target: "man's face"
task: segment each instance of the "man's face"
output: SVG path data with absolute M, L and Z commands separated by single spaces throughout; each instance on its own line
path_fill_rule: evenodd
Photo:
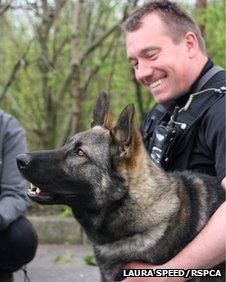
M 178 43 L 174 43 L 171 38 L 167 33 L 167 29 L 157 14 L 150 14 L 144 18 L 141 26 L 138 30 L 127 33 L 126 46 L 127 55 L 134 69 L 136 78 L 141 84 L 145 85 L 147 89 L 154 97 L 157 102 L 162 103 L 170 102 L 175 98 L 181 95 L 187 91 L 192 83 L 190 76 L 189 78 L 190 69 L 192 66 L 189 58 L 189 54 L 185 39 L 183 39 Z

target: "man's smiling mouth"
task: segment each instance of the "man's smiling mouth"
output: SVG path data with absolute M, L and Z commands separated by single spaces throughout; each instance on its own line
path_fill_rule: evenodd
M 163 83 L 166 79 L 168 77 L 164 77 L 164 78 L 159 79 L 151 83 L 150 82 L 150 86 L 152 89 L 157 87 Z

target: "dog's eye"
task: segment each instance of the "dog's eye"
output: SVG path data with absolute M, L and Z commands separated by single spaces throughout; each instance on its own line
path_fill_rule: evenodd
M 81 156 L 79 157 L 83 157 L 85 155 L 84 151 L 80 149 L 76 149 L 75 151 L 76 155 Z

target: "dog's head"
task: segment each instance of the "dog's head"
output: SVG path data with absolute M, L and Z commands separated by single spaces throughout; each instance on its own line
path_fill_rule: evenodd
M 66 204 L 71 205 L 75 201 L 86 202 L 89 206 L 89 200 L 94 198 L 95 205 L 104 205 L 106 199 L 113 201 L 119 200 L 126 193 L 127 185 L 126 175 L 133 172 L 136 167 L 136 163 L 142 144 L 141 137 L 135 123 L 135 113 L 133 105 L 128 105 L 121 113 L 115 125 L 109 115 L 108 97 L 106 93 L 101 93 L 97 101 L 93 111 L 93 119 L 91 125 L 91 129 L 77 134 L 71 137 L 62 148 L 56 150 L 35 152 L 24 154 L 20 154 L 17 158 L 18 167 L 23 176 L 32 184 L 28 194 L 31 199 L 42 204 Z

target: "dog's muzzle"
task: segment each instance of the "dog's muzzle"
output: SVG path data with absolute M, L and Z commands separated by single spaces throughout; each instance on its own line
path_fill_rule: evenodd
M 65 204 L 68 202 L 68 198 L 73 200 L 75 195 L 71 194 L 60 193 L 50 187 L 53 185 L 53 188 L 56 188 L 52 181 L 53 180 L 49 172 L 46 173 L 48 177 L 43 180 L 43 171 L 40 172 L 38 169 L 37 164 L 40 159 L 35 158 L 35 155 L 30 153 L 22 153 L 24 154 L 19 154 L 16 158 L 18 168 L 23 177 L 27 180 L 30 184 L 28 188 L 27 194 L 30 199 L 40 204 Z

